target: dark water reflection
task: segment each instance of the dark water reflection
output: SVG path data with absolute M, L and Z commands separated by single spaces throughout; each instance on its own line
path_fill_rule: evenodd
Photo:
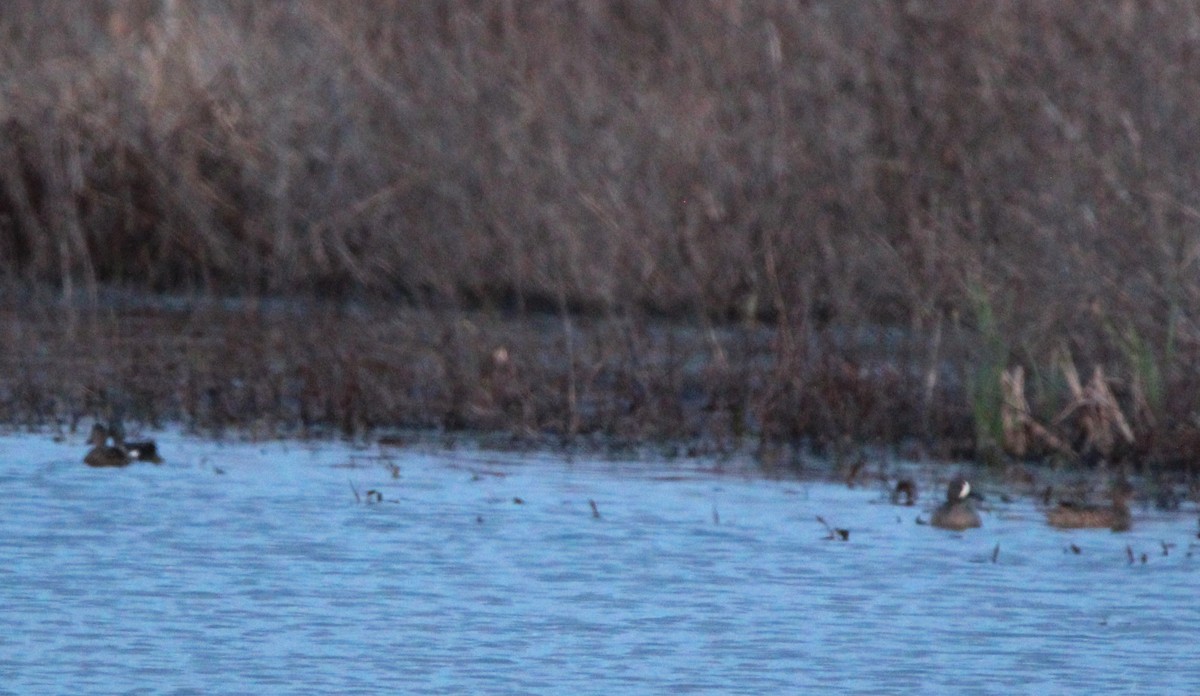
M 1032 504 L 1019 501 L 984 514 L 984 529 L 956 535 L 913 524 L 921 509 L 892 507 L 877 490 L 706 474 L 680 464 L 592 462 L 468 451 L 390 453 L 400 477 L 394 479 L 377 451 L 355 451 L 340 445 L 225 445 L 167 436 L 165 466 L 91 471 L 78 462 L 83 449 L 32 437 L 0 437 L 0 601 L 5 629 L 0 636 L 0 693 L 362 693 L 691 692 L 756 693 L 818 689 L 879 693 L 1108 692 L 1195 692 L 1200 682 L 1196 514 L 1136 510 L 1133 533 L 1060 532 L 1047 529 Z M 849 543 L 827 541 L 816 514 L 851 531 Z M 381 491 L 382 503 L 356 503 L 351 486 Z M 1148 562 L 1128 564 L 1127 544 Z M 1161 542 L 1176 544 L 1164 557 Z

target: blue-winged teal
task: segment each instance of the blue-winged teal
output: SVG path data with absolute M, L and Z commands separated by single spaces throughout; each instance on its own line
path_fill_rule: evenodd
M 127 466 L 132 461 L 128 453 L 121 447 L 108 444 L 109 435 L 106 427 L 98 423 L 94 425 L 87 443 L 94 445 L 85 456 L 83 460 L 85 464 L 92 467 L 120 467 Z
M 1114 483 L 1111 492 L 1111 505 L 1090 505 L 1067 502 L 1061 502 L 1058 507 L 1047 510 L 1047 521 L 1051 526 L 1067 529 L 1096 528 L 1108 528 L 1115 532 L 1126 531 L 1131 528 L 1131 514 L 1127 503 L 1133 496 L 1133 487 L 1123 479 Z
M 971 493 L 970 483 L 960 475 L 951 480 L 947 488 L 947 500 L 933 512 L 930 524 L 939 528 L 958 531 L 981 526 L 981 519 L 972 506 L 969 498 L 979 496 Z

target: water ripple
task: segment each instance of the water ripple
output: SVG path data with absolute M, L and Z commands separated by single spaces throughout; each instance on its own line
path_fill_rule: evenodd
M 170 462 L 115 471 L 89 470 L 77 462 L 80 449 L 29 436 L 0 438 L 0 601 L 7 630 L 0 637 L 1 688 L 20 694 L 75 692 L 174 693 L 512 693 L 562 691 L 582 693 L 755 693 L 812 689 L 882 693 L 943 692 L 1194 692 L 1200 685 L 1194 651 L 1200 620 L 1196 604 L 1195 514 L 1148 517 L 1129 534 L 1053 532 L 1030 503 L 1018 501 L 986 516 L 984 529 L 953 535 L 913 523 L 921 510 L 882 505 L 878 493 L 819 483 L 783 483 L 664 469 L 668 464 L 620 464 L 466 451 L 390 453 L 385 461 L 339 445 L 220 445 L 168 434 L 162 443 Z M 828 541 L 816 515 L 851 530 L 849 542 Z M 382 502 L 365 502 L 366 490 L 380 491 Z

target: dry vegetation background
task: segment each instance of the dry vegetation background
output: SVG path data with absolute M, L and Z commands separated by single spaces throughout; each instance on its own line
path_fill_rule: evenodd
M 1127 454 L 1146 461 L 1183 462 L 1196 452 L 1200 219 L 1200 3 L 1190 0 L 741 1 L 737 0 L 449 1 L 7 0 L 0 16 L 0 252 L 5 311 L 0 416 L 9 421 L 75 420 L 117 407 L 145 420 L 172 419 L 204 426 L 234 424 L 455 427 L 726 442 L 748 433 L 768 441 L 919 440 L 967 450 L 997 437 L 1000 370 L 1022 364 L 1034 415 L 1053 430 L 1069 396 L 1057 365 L 1102 366 L 1138 437 Z M 146 312 L 111 298 L 153 294 L 192 299 Z

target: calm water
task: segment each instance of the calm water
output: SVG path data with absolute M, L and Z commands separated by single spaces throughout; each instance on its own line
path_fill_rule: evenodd
M 167 464 L 95 471 L 81 465 L 82 440 L 57 444 L 42 436 L 0 437 L 0 693 L 789 693 L 804 689 L 881 693 L 1197 692 L 1200 687 L 1200 553 L 1195 508 L 1170 514 L 1137 508 L 1132 533 L 1049 531 L 1031 502 L 996 503 L 979 530 L 957 535 L 913 523 L 923 509 L 889 506 L 879 490 L 708 473 L 711 463 L 584 461 L 468 450 L 355 450 L 339 444 L 219 444 L 169 434 L 160 442 Z M 829 541 L 816 515 L 850 531 L 849 542 Z M 1128 564 L 1126 545 L 1148 561 Z M 367 490 L 380 491 L 384 501 L 367 504 Z

